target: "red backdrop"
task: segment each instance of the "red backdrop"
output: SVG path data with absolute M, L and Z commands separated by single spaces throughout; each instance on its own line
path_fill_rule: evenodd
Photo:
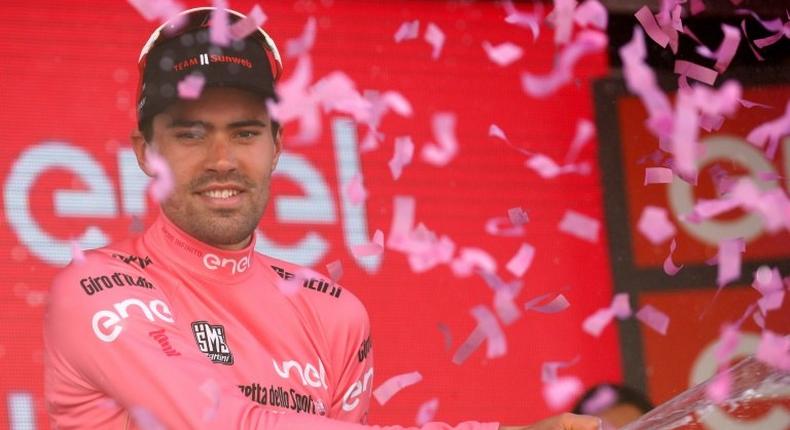
M 504 23 L 504 11 L 497 3 L 291 1 L 263 3 L 269 20 L 265 26 L 284 52 L 285 41 L 300 34 L 308 16 L 318 17 L 317 41 L 312 51 L 314 80 L 338 69 L 350 75 L 360 90 L 399 90 L 415 108 L 411 119 L 388 114 L 380 129 L 387 136 L 378 150 L 358 154 L 369 195 L 361 221 L 369 234 L 378 228 L 388 232 L 395 195 L 415 196 L 417 221 L 463 245 L 484 248 L 498 260 L 501 277 L 511 278 L 503 266 L 525 241 L 538 250 L 518 302 L 547 292 L 564 291 L 572 306 L 567 312 L 551 315 L 530 313 L 506 329 L 509 351 L 504 358 L 486 360 L 483 347 L 461 366 L 450 363 L 452 354 L 475 326 L 467 309 L 479 303 L 491 304 L 490 290 L 479 277 L 456 278 L 446 265 L 413 275 L 403 254 L 387 251 L 375 271 L 358 266 L 349 251 L 338 177 L 339 150 L 330 130 L 336 115 L 323 116 L 324 133 L 313 147 L 293 147 L 287 140 L 298 132 L 298 124 L 286 124 L 287 152 L 309 164 L 318 174 L 308 182 L 328 190 L 319 212 L 336 213 L 330 221 L 298 220 L 277 209 L 283 198 L 304 196 L 305 179 L 282 174 L 274 183 L 273 197 L 260 229 L 278 246 L 287 249 L 310 234 L 325 240 L 326 248 L 309 248 L 318 269 L 338 258 L 344 263 L 343 284 L 363 300 L 372 318 L 377 384 L 394 375 L 419 369 L 425 380 L 397 395 L 386 406 L 373 405 L 370 422 L 413 424 L 418 405 L 432 397 L 441 398 L 437 419 L 452 422 L 469 419 L 524 423 L 551 414 L 541 395 L 540 371 L 543 361 L 581 359 L 562 373 L 579 376 L 585 384 L 622 378 L 615 326 L 596 339 L 581 331 L 581 321 L 612 298 L 605 231 L 594 245 L 559 232 L 557 226 L 567 208 L 601 220 L 603 215 L 594 141 L 580 156 L 594 165 L 589 176 L 567 175 L 546 181 L 524 167 L 524 156 L 487 134 L 490 123 L 498 124 L 515 144 L 563 160 L 579 119 L 592 119 L 590 78 L 607 72 L 604 54 L 582 59 L 573 82 L 548 99 L 531 99 L 520 89 L 521 72 L 549 72 L 555 50 L 548 28 L 535 43 L 529 31 Z M 0 241 L 0 276 L 6 280 L 0 290 L 0 356 L 6 364 L 0 371 L 0 424 L 9 421 L 9 404 L 32 404 L 36 428 L 48 428 L 42 401 L 41 322 L 49 281 L 66 257 L 67 242 L 92 230 L 96 241 L 117 240 L 135 233 L 134 214 L 147 221 L 156 212 L 151 201 L 143 200 L 135 164 L 130 164 L 128 136 L 134 124 L 137 55 L 156 24 L 147 22 L 123 0 L 75 2 L 47 1 L 34 2 L 6 1 L 0 7 L 6 37 L 1 39 L 0 90 L 4 106 L 0 118 L 4 141 L 0 158 L 4 201 Z M 447 167 L 439 168 L 419 161 L 420 148 L 432 138 L 430 117 L 440 111 L 456 113 L 460 153 Z M 437 24 L 448 37 L 439 60 L 431 60 L 431 47 L 421 38 L 397 44 L 392 36 L 404 19 Z M 485 234 L 485 222 L 519 205 L 527 210 L 531 219 L 524 237 L 497 237 Z M 410 134 L 418 148 L 413 164 L 394 182 L 386 165 L 393 152 L 393 137 Z M 480 44 L 487 40 L 495 44 L 511 40 L 526 49 L 522 60 L 502 69 L 488 60 Z M 64 190 L 93 195 L 81 204 L 69 205 Z M 451 328 L 452 348 L 446 349 L 439 323 Z M 234 0 L 230 6 L 246 13 L 254 3 Z M 285 79 L 295 67 L 295 59 L 285 57 Z M 26 413 L 24 408 L 15 411 L 17 420 Z

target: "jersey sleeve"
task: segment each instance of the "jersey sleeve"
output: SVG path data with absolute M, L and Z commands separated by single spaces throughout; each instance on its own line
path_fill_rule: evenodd
M 45 320 L 46 394 L 47 407 L 54 412 L 66 408 L 76 412 L 54 424 L 61 428 L 84 428 L 95 422 L 101 408 L 79 409 L 81 404 L 89 404 L 88 400 L 103 396 L 111 398 L 111 403 L 126 410 L 138 426 L 146 428 L 181 428 L 202 429 L 225 428 L 269 430 L 282 429 L 304 430 L 317 428 L 329 430 L 404 429 L 400 427 L 369 426 L 305 414 L 285 414 L 268 411 L 243 396 L 235 385 L 227 383 L 217 369 L 201 354 L 189 345 L 188 334 L 176 329 L 177 317 L 159 286 L 142 276 L 106 261 L 90 258 L 80 265 L 72 265 L 56 278 L 51 288 Z M 496 424 L 465 423 L 456 427 L 440 424 L 424 425 L 423 430 L 450 430 L 497 429 Z M 105 282 L 113 283 L 113 288 L 96 289 Z M 125 285 L 119 288 L 112 277 Z

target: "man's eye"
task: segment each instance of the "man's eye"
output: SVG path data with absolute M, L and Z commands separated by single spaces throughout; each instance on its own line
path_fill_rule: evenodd
M 256 137 L 256 136 L 260 135 L 260 132 L 251 130 L 242 130 L 237 133 L 237 136 L 240 138 L 247 139 Z
M 180 132 L 176 134 L 177 139 L 191 140 L 196 139 L 200 139 L 202 136 L 202 134 L 197 132 L 186 131 L 184 132 Z

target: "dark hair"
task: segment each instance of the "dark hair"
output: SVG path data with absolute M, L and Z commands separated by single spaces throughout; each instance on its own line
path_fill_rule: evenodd
M 139 129 L 143 136 L 146 143 L 150 143 L 153 138 L 153 118 L 147 118 L 141 121 Z M 271 129 L 273 138 L 276 138 L 278 132 L 280 128 L 279 122 L 272 120 L 271 123 Z
M 603 389 L 611 389 L 615 394 L 616 399 L 610 406 L 625 404 L 634 406 L 644 414 L 652 410 L 654 406 L 647 396 L 639 390 L 626 386 L 617 384 L 603 383 L 594 386 L 588 389 L 575 404 L 572 412 L 576 414 L 591 413 L 595 414 L 602 411 L 584 411 L 584 405 L 597 394 L 598 390 Z

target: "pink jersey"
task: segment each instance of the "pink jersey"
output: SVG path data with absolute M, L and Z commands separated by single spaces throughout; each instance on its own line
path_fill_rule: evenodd
M 234 429 L 361 429 L 378 427 L 365 425 L 374 381 L 369 322 L 365 308 L 352 293 L 316 274 L 298 284 L 294 294 L 283 294 L 277 283 L 303 271 L 301 267 L 254 252 L 254 242 L 242 251 L 223 251 L 193 239 L 162 215 L 140 238 L 86 253 L 85 261 L 72 263 L 56 277 L 51 289 L 45 324 L 45 398 L 55 428 Z M 466 422 L 455 429 L 497 429 L 499 425 Z M 422 429 L 449 429 L 454 427 L 432 422 Z

